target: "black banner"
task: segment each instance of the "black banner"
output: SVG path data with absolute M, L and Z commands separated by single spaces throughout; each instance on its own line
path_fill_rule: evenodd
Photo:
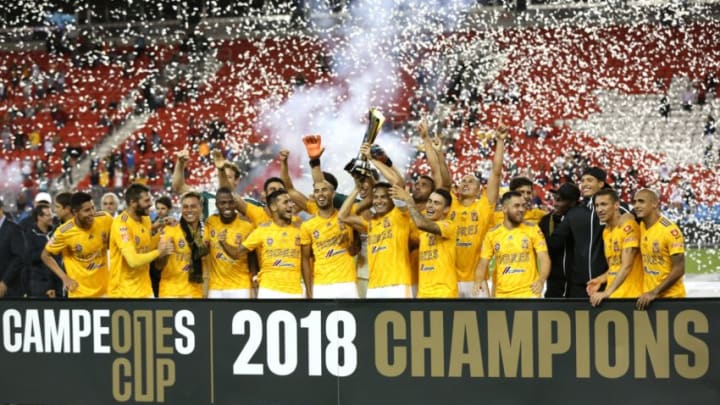
M 654 302 L 650 311 L 635 311 L 633 300 L 605 301 L 601 308 L 591 308 L 587 302 L 556 300 L 391 301 L 197 301 L 164 300 L 0 301 L 0 403 L 67 404 L 165 403 L 170 404 L 363 404 L 512 403 L 553 404 L 579 401 L 586 404 L 606 404 L 609 400 L 647 404 L 720 404 L 720 299 L 686 299 Z

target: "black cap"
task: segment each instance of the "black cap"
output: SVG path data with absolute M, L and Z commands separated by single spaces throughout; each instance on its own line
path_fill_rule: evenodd
M 607 175 L 605 171 L 597 166 L 592 166 L 594 167 L 589 167 L 584 170 L 581 177 L 584 176 L 589 175 L 599 180 L 599 181 L 606 182 Z
M 569 201 L 578 201 L 580 197 L 580 190 L 575 184 L 571 183 L 563 183 L 559 188 L 555 190 L 550 191 L 555 194 L 556 200 Z

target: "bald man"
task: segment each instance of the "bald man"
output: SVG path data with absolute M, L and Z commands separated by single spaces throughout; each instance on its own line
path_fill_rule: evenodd
M 685 271 L 684 264 L 684 238 L 679 228 L 672 222 L 660 214 L 659 205 L 659 199 L 657 193 L 649 189 L 642 189 L 636 193 L 634 199 L 635 213 L 640 222 L 641 241 L 640 248 L 643 265 L 643 294 L 639 297 L 636 305 L 638 309 L 644 310 L 657 298 L 682 298 L 686 296 L 686 292 L 683 281 Z

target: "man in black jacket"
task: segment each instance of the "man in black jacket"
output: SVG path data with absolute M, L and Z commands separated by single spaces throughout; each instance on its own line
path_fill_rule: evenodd
M 580 188 L 583 199 L 580 204 L 570 210 L 548 240 L 549 251 L 552 255 L 559 254 L 569 244 L 573 244 L 573 262 L 572 269 L 566 274 L 567 282 L 566 298 L 587 298 L 586 285 L 589 280 L 602 274 L 607 270 L 607 264 L 604 253 L 604 245 L 602 237 L 603 227 L 595 211 L 593 195 L 601 189 L 607 187 L 606 180 L 606 172 L 598 167 L 590 167 L 585 169 L 581 177 Z M 622 206 L 621 213 L 628 213 L 627 207 Z
M 542 217 L 538 225 L 541 229 L 546 240 L 549 240 L 554 231 L 560 224 L 570 209 L 576 206 L 580 197 L 580 191 L 576 185 L 572 183 L 565 183 L 556 190 L 553 191 L 555 198 L 553 211 Z M 558 250 L 550 252 L 551 264 L 551 270 L 550 275 L 547 281 L 545 296 L 547 298 L 561 298 L 566 296 L 567 286 L 567 281 L 566 274 L 571 272 L 573 267 L 573 245 L 569 240 L 562 250 Z
M 20 227 L 9 218 L 5 213 L 3 206 L 2 200 L 0 200 L 0 298 L 7 297 L 9 298 L 22 297 L 23 293 L 22 289 L 21 276 L 23 265 L 23 256 L 25 252 L 25 248 Z
M 49 239 L 50 232 L 52 231 L 53 215 L 49 204 L 38 203 L 34 209 L 32 214 L 33 220 L 33 225 L 31 229 L 26 230 L 25 234 L 27 251 L 25 256 L 27 262 L 25 267 L 26 277 L 26 292 L 28 297 L 35 298 L 56 298 L 62 296 L 62 281 L 41 261 L 41 254 L 45 247 Z

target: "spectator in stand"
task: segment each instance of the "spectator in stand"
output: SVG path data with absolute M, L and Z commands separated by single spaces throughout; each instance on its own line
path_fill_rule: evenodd
M 697 99 L 696 94 L 692 86 L 688 85 L 685 90 L 681 95 L 682 107 L 685 111 L 692 111 L 692 105 L 695 104 Z
M 66 125 L 68 118 L 68 114 L 56 103 L 51 110 L 51 116 L 55 123 L 58 129 L 63 127 Z
M 25 247 L 22 239 L 17 236 L 22 234 L 19 226 L 15 223 L 5 214 L 3 202 L 0 198 L 0 298 L 7 297 L 22 297 L 21 273 L 23 266 L 23 258 L 25 254 Z
M 670 115 L 671 110 L 671 106 L 668 99 L 667 95 L 664 95 L 660 102 L 659 110 L 659 114 L 667 121 Z

